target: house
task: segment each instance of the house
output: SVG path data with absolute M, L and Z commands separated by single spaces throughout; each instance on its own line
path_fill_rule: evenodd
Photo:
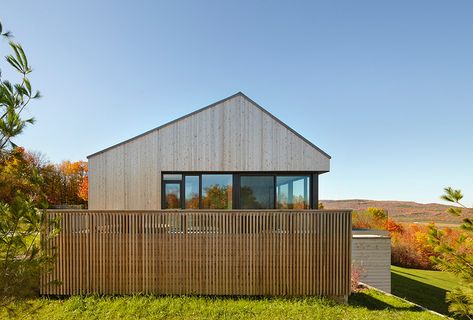
M 171 209 L 318 209 L 318 176 L 330 170 L 330 156 L 245 95 L 240 92 L 227 98 L 130 139 L 93 154 L 89 156 L 89 209 L 94 210 L 112 209 L 116 210 Z
M 324 295 L 346 300 L 351 290 L 351 210 L 318 210 L 319 189 L 318 176 L 330 170 L 330 156 L 243 94 L 238 93 L 223 100 L 89 156 L 89 210 L 49 211 L 49 216 L 61 222 L 61 234 L 48 242 L 47 250 L 58 250 L 55 266 L 42 277 L 41 293 L 59 295 L 96 293 L 103 294 L 123 294 L 142 293 L 165 294 L 240 295 Z

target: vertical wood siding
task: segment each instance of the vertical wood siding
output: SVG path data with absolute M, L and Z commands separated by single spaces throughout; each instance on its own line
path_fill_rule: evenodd
M 262 211 L 86 211 L 48 212 L 51 218 L 60 217 L 62 229 L 60 235 L 51 241 L 47 249 L 56 248 L 57 258 L 53 271 L 41 276 L 41 294 L 66 295 L 88 293 L 117 294 L 143 293 L 166 294 L 241 295 L 305 295 L 346 296 L 350 293 L 351 257 L 351 212 L 319 210 L 291 211 L 272 210 Z M 52 282 L 61 281 L 59 285 Z
M 274 171 L 329 171 L 330 159 L 242 96 L 237 96 L 219 104 L 130 141 L 90 157 L 89 162 L 89 210 L 154 210 L 161 209 L 161 171 L 251 171 L 255 172 Z

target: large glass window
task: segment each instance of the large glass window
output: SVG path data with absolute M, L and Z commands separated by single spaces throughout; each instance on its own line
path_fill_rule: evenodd
M 307 209 L 311 207 L 310 200 L 311 196 L 310 192 L 311 175 L 297 174 L 292 175 L 272 173 L 255 174 L 251 173 L 223 173 L 219 174 L 191 172 L 171 172 L 162 174 L 162 208 L 175 209 L 239 209 Z M 233 181 L 235 181 L 237 189 L 233 191 Z
M 195 209 L 199 208 L 199 176 L 185 176 L 185 184 L 184 188 L 185 194 L 185 208 L 188 209 Z
M 309 200 L 309 183 L 310 181 L 309 176 L 276 176 L 276 186 L 277 208 L 282 209 L 307 209 L 310 207 Z
M 202 196 L 202 208 L 207 209 L 232 209 L 232 174 L 202 174 L 202 188 L 201 192 Z
M 274 209 L 274 176 L 241 176 L 240 181 L 240 208 L 245 209 Z

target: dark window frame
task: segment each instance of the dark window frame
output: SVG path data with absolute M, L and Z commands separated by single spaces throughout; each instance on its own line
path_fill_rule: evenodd
M 217 174 L 232 174 L 232 209 L 221 209 L 224 210 L 267 210 L 265 209 L 240 209 L 240 176 L 273 176 L 274 192 L 274 210 L 283 210 L 277 208 L 276 179 L 277 176 L 307 176 L 309 180 L 308 201 L 309 199 L 309 209 L 318 209 L 318 177 L 321 172 L 311 171 L 286 171 L 282 172 L 274 171 L 261 172 L 245 171 L 240 172 L 230 171 L 161 171 L 161 206 L 163 209 L 167 209 L 164 195 L 165 190 L 163 186 L 167 183 L 180 183 L 180 193 L 181 197 L 180 202 L 180 208 L 175 210 L 209 210 L 202 208 L 202 175 Z M 199 176 L 199 209 L 185 209 L 185 176 Z M 182 180 L 164 180 L 163 178 L 165 174 L 182 174 Z M 296 210 L 294 209 L 286 209 L 289 210 Z

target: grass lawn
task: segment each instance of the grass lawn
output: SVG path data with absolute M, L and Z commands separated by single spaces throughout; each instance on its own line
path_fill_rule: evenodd
M 418 319 L 443 319 L 435 315 L 418 309 L 394 297 L 385 295 L 373 290 L 367 290 L 351 295 L 349 305 L 341 305 L 329 300 L 314 297 L 306 298 L 257 298 L 235 297 L 206 297 L 170 296 L 164 297 L 142 296 L 102 297 L 95 296 L 81 297 L 76 296 L 65 299 L 50 299 L 44 298 L 32 300 L 33 307 L 38 309 L 33 313 L 22 312 L 19 308 L 16 315 L 10 317 L 14 319 L 46 319 L 50 320 L 63 319 L 253 319 L 348 319 L 352 320 L 361 319 L 397 319 L 401 320 Z M 1 319 L 7 318 L 8 314 L 4 311 L 0 315 Z
M 393 266 L 391 268 L 391 277 L 392 293 L 397 296 L 402 297 L 425 307 L 443 314 L 448 314 L 448 306 L 445 302 L 445 296 L 446 292 L 454 288 L 460 284 L 455 277 L 447 272 L 426 270 L 412 269 Z

